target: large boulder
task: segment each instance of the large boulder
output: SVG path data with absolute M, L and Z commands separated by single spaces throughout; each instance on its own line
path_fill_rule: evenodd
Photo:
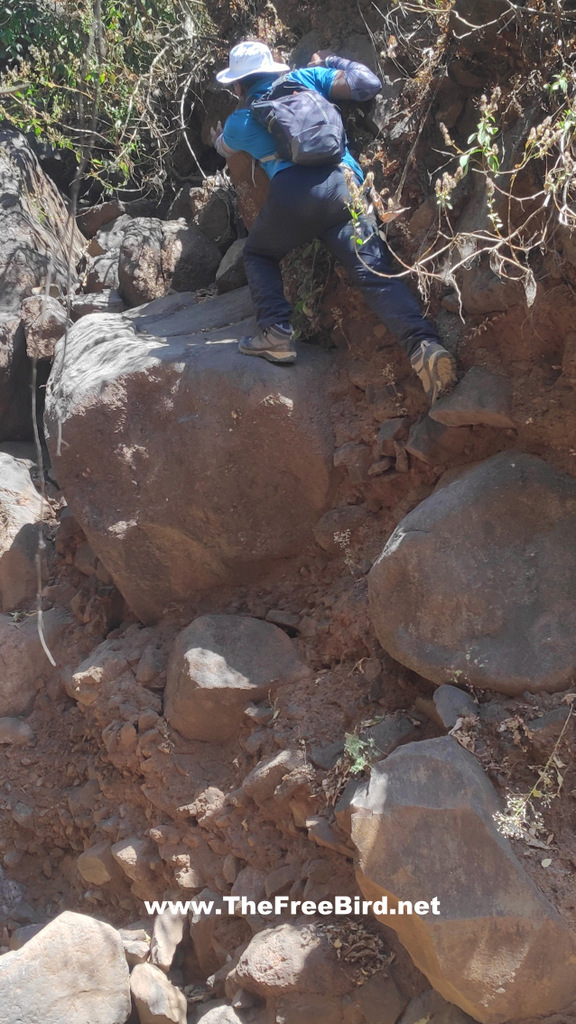
M 300 659 L 290 638 L 276 626 L 248 616 L 222 615 L 207 615 L 197 619 L 177 636 L 169 664 L 165 694 L 165 716 L 172 726 L 186 738 L 206 741 L 223 742 L 231 738 L 238 730 L 244 718 L 244 711 L 249 701 L 263 699 L 280 684 L 293 684 L 309 676 L 310 670 Z
M 576 668 L 576 481 L 538 458 L 519 452 L 503 452 L 455 476 L 447 474 L 447 481 L 400 522 L 369 574 L 370 613 L 379 642 L 398 661 L 436 683 L 459 682 L 514 695 L 530 692 L 563 690 L 570 683 Z
M 81 252 L 82 239 L 55 186 L 43 173 L 36 157 L 24 137 L 14 130 L 0 130 L 0 277 L 2 284 L 0 295 L 0 440 L 32 438 L 30 387 L 30 365 L 26 355 L 26 339 L 20 316 L 20 304 L 34 289 L 51 283 L 64 292 L 68 286 L 68 265 L 74 266 Z
M 388 901 L 387 913 L 376 914 L 383 923 L 394 929 L 417 966 L 441 995 L 484 1024 L 536 1018 L 563 1009 L 576 998 L 576 936 L 539 891 L 519 863 L 508 840 L 498 830 L 493 816 L 500 810 L 497 796 L 476 759 L 449 736 L 403 746 L 372 768 L 369 782 L 358 788 L 352 799 L 352 838 L 358 850 L 357 879 L 366 899 Z M 399 905 L 398 901 L 409 901 L 410 907 Z
M 196 304 L 191 296 L 171 295 L 129 314 L 87 316 L 72 328 L 65 347 L 59 345 L 47 395 L 46 422 L 54 472 L 93 549 L 136 614 L 144 620 L 155 620 L 171 604 L 218 585 L 244 583 L 280 559 L 297 554 L 311 537 L 312 526 L 327 508 L 331 481 L 332 436 L 324 384 L 329 360 L 321 351 L 303 346 L 296 367 L 286 368 L 237 354 L 238 338 L 256 329 L 248 291 L 243 289 Z
M 67 911 L 43 928 L 21 948 L 0 957 L 0 1024 L 13 1024 L 17 1021 L 23 1024 L 63 1024 L 125 1024 L 131 1009 L 129 974 L 121 938 L 117 931 L 109 925 L 86 916 Z

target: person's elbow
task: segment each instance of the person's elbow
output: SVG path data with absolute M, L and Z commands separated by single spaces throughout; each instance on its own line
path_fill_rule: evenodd
M 357 97 L 359 101 L 368 101 L 374 99 L 382 89 L 382 84 L 380 80 L 370 69 L 366 68 L 366 74 L 364 84 L 359 88 L 363 95 Z
M 345 70 L 339 70 L 330 92 L 330 99 L 337 101 L 351 100 L 357 102 L 371 101 L 382 90 L 382 85 L 378 77 L 367 67 L 358 63 L 349 62 L 351 66 Z

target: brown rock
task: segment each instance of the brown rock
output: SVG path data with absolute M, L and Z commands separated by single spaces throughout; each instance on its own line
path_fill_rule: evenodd
M 34 359 L 53 359 L 56 342 L 65 334 L 70 324 L 63 306 L 53 297 L 42 295 L 33 295 L 23 301 L 21 307 L 21 313 L 26 339 L 26 351 L 29 358 Z
M 291 864 L 286 864 L 268 873 L 265 879 L 265 891 L 268 898 L 273 897 L 284 892 L 291 887 L 298 875 L 296 867 Z
M 323 550 L 333 553 L 340 551 L 351 545 L 352 541 L 356 538 L 360 529 L 367 519 L 366 511 L 362 506 L 346 505 L 329 510 L 318 522 L 314 527 L 313 531 L 315 540 Z
M 501 374 L 495 374 L 481 367 L 476 366 L 471 368 L 450 394 L 438 399 L 429 411 L 430 418 L 449 427 L 455 427 L 478 424 L 500 428 L 515 428 L 515 423 L 512 417 L 512 380 Z
M 371 465 L 368 471 L 368 476 L 370 477 L 379 476 L 387 472 L 393 465 L 393 460 L 387 456 L 386 458 L 378 460 L 377 462 Z
M 111 200 L 98 205 L 83 209 L 79 214 L 77 218 L 77 224 L 81 232 L 88 238 L 93 238 L 102 227 L 118 218 L 124 213 L 125 207 L 121 201 L 117 200 Z
M 318 846 L 331 850 L 345 857 L 350 858 L 353 856 L 353 848 L 347 844 L 344 837 L 339 836 L 336 830 L 332 828 L 327 819 L 319 815 L 314 815 L 306 819 L 306 826 L 308 830 L 309 839 L 313 840 Z
M 371 462 L 371 452 L 369 446 L 359 443 L 350 442 L 343 445 L 334 452 L 333 462 L 334 468 L 341 468 L 346 470 L 351 481 L 354 482 L 361 482 L 366 479 Z
M 0 745 L 9 745 L 18 747 L 31 745 L 34 741 L 34 733 L 30 726 L 19 718 L 4 717 L 0 719 Z
M 111 848 L 112 856 L 127 877 L 134 882 L 148 882 L 151 876 L 150 871 L 151 864 L 155 858 L 155 853 L 153 847 L 147 840 L 136 837 L 130 837 L 114 844 Z
M 370 613 L 380 644 L 399 661 L 435 683 L 466 683 L 518 696 L 526 690 L 553 692 L 568 687 L 576 668 L 576 482 L 535 457 L 517 452 L 504 452 L 474 466 L 442 486 L 400 522 L 369 574 Z
M 448 736 L 403 746 L 372 768 L 369 782 L 355 793 L 352 803 L 352 839 L 358 850 L 357 879 L 366 899 L 388 899 L 388 913 L 376 914 L 381 922 L 394 929 L 415 963 L 441 995 L 484 1024 L 501 1024 L 512 1019 L 531 1019 L 560 1010 L 576 998 L 576 936 L 537 889 L 516 858 L 509 841 L 498 831 L 494 817 L 500 809 L 496 794 L 475 757 Z M 401 913 L 402 901 L 409 900 L 413 914 Z M 421 915 L 415 911 L 418 899 L 425 901 Z M 482 970 L 478 969 L 479 949 L 482 953 Z
M 243 780 L 242 787 L 245 793 L 258 804 L 262 804 L 274 795 L 274 791 L 286 775 L 305 764 L 307 760 L 301 751 L 283 750 L 277 754 L 264 758 Z
M 7 717 L 15 716 L 25 713 L 36 694 L 47 681 L 57 678 L 58 672 L 50 663 L 40 640 L 36 615 L 27 616 L 23 621 L 16 624 L 10 616 L 0 615 L 0 715 Z M 51 609 L 43 613 L 42 622 L 44 639 L 56 662 L 62 656 L 67 629 L 72 621 L 60 609 Z
M 197 906 L 203 901 L 214 904 L 212 912 L 208 914 L 199 911 L 189 912 L 189 930 L 196 957 L 202 975 L 206 978 L 218 971 L 222 964 L 214 949 L 213 941 L 218 918 L 215 911 L 220 910 L 220 916 L 226 915 L 228 912 L 220 894 L 205 888 L 195 897 Z
M 224 742 L 238 731 L 244 719 L 244 709 L 249 701 L 263 698 L 277 686 L 296 682 L 308 676 L 310 670 L 300 659 L 290 638 L 276 626 L 247 616 L 214 615 L 200 617 L 178 635 L 169 663 L 165 695 L 165 716 L 173 727 L 188 739 Z
M 437 422 L 427 415 L 422 418 L 411 427 L 406 445 L 406 449 L 410 454 L 429 465 L 444 464 L 450 461 L 453 456 L 462 452 L 470 440 L 470 431 L 464 428 L 451 428 Z
M 109 842 L 101 841 L 83 852 L 78 858 L 77 863 L 78 870 L 84 881 L 92 885 L 103 885 L 111 881 L 116 869 Z
M 394 981 L 389 975 L 387 971 L 380 971 L 370 977 L 360 985 L 354 998 L 354 1004 L 360 1010 L 364 1017 L 365 1024 L 395 1024 L 406 1005 L 406 1000 L 399 991 Z M 447 1020 L 441 1024 L 448 1024 Z M 421 1016 L 425 1019 L 425 1013 Z M 453 1024 L 457 1024 L 456 1020 Z
M 265 882 L 266 877 L 264 872 L 251 866 L 248 866 L 240 870 L 231 888 L 230 894 L 241 899 L 257 904 L 266 897 Z M 236 902 L 235 907 L 235 913 L 239 915 L 242 911 L 242 904 Z
M 312 1021 L 316 1024 L 341 1024 L 342 1018 L 342 1003 L 340 999 L 332 999 L 327 995 L 301 994 L 295 993 L 287 995 L 280 996 L 276 1005 L 276 1020 L 280 1020 L 284 1024 L 301 1024 L 305 1021 Z
M 564 378 L 572 384 L 576 383 L 576 332 L 570 332 L 566 338 L 562 360 L 562 373 Z
M 464 38 L 467 49 L 473 53 L 493 52 L 501 36 L 504 27 L 509 27 L 512 23 L 510 17 L 511 12 L 506 0 L 457 0 L 451 9 L 449 27 L 456 39 Z
M 497 276 L 484 262 L 480 261 L 460 270 L 462 279 L 461 294 L 462 306 L 465 312 L 472 316 L 480 316 L 491 312 L 504 311 L 517 304 L 525 301 L 525 294 L 519 282 Z M 476 215 L 479 221 L 486 216 L 486 207 L 477 194 L 476 199 L 472 200 L 471 208 L 464 212 L 464 217 Z
M 396 453 L 396 447 L 395 442 L 406 437 L 410 426 L 410 419 L 406 416 L 401 417 L 396 417 L 384 421 L 378 430 L 377 437 L 378 450 L 380 454 L 393 457 Z
M 411 1001 L 397 1024 L 420 1024 L 424 1019 L 429 1024 L 474 1024 L 474 1019 L 453 1004 L 447 1002 L 439 993 L 432 990 L 427 990 Z
M 269 1000 L 284 997 L 287 993 L 316 994 L 325 997 L 335 997 L 349 992 L 352 987 L 351 981 L 337 959 L 333 947 L 311 918 L 299 918 L 291 922 L 269 929 L 255 935 L 228 976 L 226 983 L 226 992 L 231 997 L 240 988 Z
M 99 316 L 75 324 L 53 370 L 47 396 L 46 420 L 55 475 L 91 546 L 138 617 L 152 622 L 173 602 L 190 601 L 195 593 L 220 585 L 246 582 L 281 559 L 296 554 L 310 540 L 312 527 L 326 509 L 330 493 L 333 444 L 325 382 L 328 357 L 306 345 L 295 368 L 276 367 L 260 359 L 247 359 L 236 352 L 238 339 L 253 329 L 251 297 L 242 289 L 197 304 L 191 297 L 172 295 L 121 317 Z M 58 452 L 59 422 L 67 443 Z
M 41 497 L 32 482 L 29 468 L 25 462 L 14 458 L 4 452 L 0 452 L 0 611 L 7 612 L 14 610 L 24 601 L 35 597 L 38 585 L 38 576 L 35 560 L 39 547 L 40 522 L 43 511 Z

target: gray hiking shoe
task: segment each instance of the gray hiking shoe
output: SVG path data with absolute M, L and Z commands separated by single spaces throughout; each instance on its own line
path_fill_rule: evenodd
M 453 356 L 441 345 L 434 341 L 423 341 L 411 358 L 411 365 L 419 377 L 426 394 L 432 404 L 444 394 L 449 393 L 457 382 L 456 362 Z
M 240 342 L 238 348 L 239 352 L 246 355 L 259 356 L 273 363 L 282 364 L 291 364 L 295 362 L 296 356 L 293 340 L 293 333 L 291 327 L 278 324 L 274 324 L 263 329 L 253 337 L 244 337 Z

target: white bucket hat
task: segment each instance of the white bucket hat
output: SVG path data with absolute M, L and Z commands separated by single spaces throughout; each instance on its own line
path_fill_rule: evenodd
M 238 44 L 230 50 L 229 61 L 230 66 L 216 75 L 216 79 L 222 83 L 229 83 L 237 81 L 254 74 L 260 73 L 264 74 L 285 72 L 290 70 L 288 65 L 280 63 L 274 61 L 271 51 L 265 44 L 257 41 L 245 41 Z

